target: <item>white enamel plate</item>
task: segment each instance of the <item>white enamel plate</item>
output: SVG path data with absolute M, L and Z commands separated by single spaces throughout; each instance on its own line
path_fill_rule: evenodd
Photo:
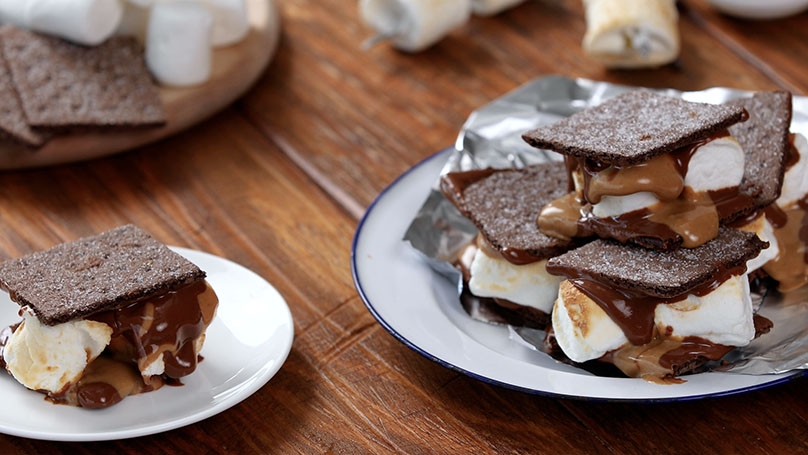
M 45 400 L 42 394 L 26 389 L 7 374 L 0 374 L 0 392 L 6 412 L 0 413 L 0 432 L 30 438 L 64 441 L 93 441 L 119 439 L 146 435 L 173 429 L 199 421 L 224 411 L 245 399 L 267 383 L 280 368 L 289 353 L 293 338 L 293 323 L 290 311 L 281 295 L 265 280 L 253 272 L 228 260 L 210 254 L 182 248 L 172 248 L 207 272 L 207 279 L 218 295 L 219 303 L 216 316 L 207 331 L 205 344 L 201 353 L 204 359 L 194 373 L 182 379 L 183 386 L 167 386 L 153 392 L 127 397 L 120 403 L 105 409 L 93 410 L 53 404 Z M 5 326 L 18 322 L 17 307 L 4 292 L 0 297 L 0 325 Z
M 408 171 L 381 193 L 368 210 L 358 228 L 353 242 L 352 265 L 356 287 L 367 307 L 382 326 L 405 345 L 444 366 L 485 382 L 536 394 L 604 400 L 666 401 L 687 400 L 745 392 L 781 383 L 803 375 L 805 371 L 771 375 L 748 375 L 712 372 L 686 376 L 684 384 L 664 385 L 653 384 L 640 379 L 599 377 L 571 366 L 557 362 L 545 354 L 529 347 L 505 327 L 491 325 L 473 320 L 461 309 L 455 285 L 432 270 L 416 251 L 401 239 L 429 193 L 451 151 L 446 150 L 431 157 Z

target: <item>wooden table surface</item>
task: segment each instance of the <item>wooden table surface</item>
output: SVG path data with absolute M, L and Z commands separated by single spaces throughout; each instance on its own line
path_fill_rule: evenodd
M 130 222 L 147 229 L 165 243 L 206 251 L 242 264 L 269 280 L 287 300 L 295 321 L 295 339 L 288 360 L 270 382 L 241 403 L 204 421 L 160 434 L 116 441 L 61 443 L 0 435 L 0 454 L 293 453 L 351 454 L 356 453 L 808 453 L 808 383 L 803 379 L 740 395 L 671 403 L 594 402 L 529 395 L 486 384 L 432 362 L 395 340 L 368 312 L 354 287 L 350 267 L 351 240 L 364 209 L 393 179 L 423 159 L 452 143 L 469 112 L 533 78 L 553 74 L 628 84 L 692 90 L 721 86 L 750 90 L 784 88 L 800 94 L 808 94 L 808 14 L 767 22 L 741 21 L 717 14 L 701 0 L 681 1 L 682 53 L 678 64 L 654 70 L 609 71 L 584 56 L 579 45 L 585 29 L 581 0 L 532 0 L 497 17 L 473 19 L 430 50 L 412 55 L 397 52 L 383 44 L 363 52 L 359 44 L 372 33 L 359 21 L 355 0 L 280 0 L 283 34 L 274 61 L 254 88 L 226 110 L 186 132 L 150 146 L 98 160 L 42 169 L 0 172 L 0 258 L 14 257 Z

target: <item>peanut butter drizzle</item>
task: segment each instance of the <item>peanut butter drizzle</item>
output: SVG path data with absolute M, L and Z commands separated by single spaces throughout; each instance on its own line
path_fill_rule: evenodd
M 591 163 L 588 159 L 584 167 L 586 200 L 593 204 L 599 203 L 603 196 L 622 196 L 638 192 L 650 192 L 655 194 L 659 199 L 664 201 L 676 199 L 684 188 L 684 179 L 681 173 L 681 167 L 672 154 L 665 154 L 641 164 L 623 167 L 611 166 L 601 170 L 592 169 Z
M 691 158 L 698 148 L 710 141 L 730 135 L 726 130 L 707 138 L 638 165 L 621 167 L 608 165 L 591 160 L 566 157 L 569 181 L 575 181 L 576 174 L 583 177 L 584 186 L 579 193 L 572 192 L 546 205 L 537 220 L 540 229 L 546 235 L 566 240 L 576 237 L 590 236 L 594 230 L 608 233 L 610 237 L 623 242 L 639 237 L 658 239 L 660 245 L 678 243 L 680 238 L 682 246 L 689 248 L 697 247 L 717 236 L 720 217 L 750 203 L 749 198 L 739 194 L 737 187 L 717 192 L 696 192 L 684 187 L 684 180 Z M 624 196 L 639 192 L 653 192 L 661 202 L 649 207 L 613 217 L 598 218 L 592 215 L 588 204 L 599 203 L 603 196 Z
M 650 209 L 649 221 L 665 225 L 677 234 L 682 237 L 682 246 L 688 248 L 694 248 L 716 237 L 719 226 L 719 218 L 716 206 L 708 193 L 691 191 L 689 187 L 685 189 L 677 199 L 658 204 Z
M 637 377 L 651 382 L 664 384 L 683 383 L 682 379 L 675 377 L 681 369 L 686 368 L 692 362 L 714 361 L 720 359 L 733 349 L 733 347 L 713 343 L 708 340 L 698 337 L 669 337 L 661 336 L 657 333 L 651 342 L 642 346 L 628 345 L 606 354 L 602 359 L 612 363 L 625 374 L 630 377 Z
M 808 200 L 804 199 L 784 210 L 786 221 L 782 226 L 773 231 L 778 244 L 779 250 L 778 255 L 763 266 L 763 270 L 778 282 L 778 290 L 786 292 L 800 287 L 808 282 L 808 228 Z
M 575 192 L 571 192 L 549 203 L 542 209 L 538 216 L 537 221 L 539 228 L 545 235 L 564 240 L 570 240 L 574 237 L 583 237 L 582 232 L 586 230 L 586 225 L 581 221 L 584 219 L 582 213 L 583 205 Z

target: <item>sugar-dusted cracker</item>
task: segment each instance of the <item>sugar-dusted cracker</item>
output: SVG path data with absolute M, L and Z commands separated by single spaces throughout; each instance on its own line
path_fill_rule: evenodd
M 789 146 L 790 127 L 792 115 L 792 96 L 790 92 L 782 91 L 756 92 L 752 97 L 733 100 L 727 104 L 744 107 L 750 116 L 748 120 L 729 127 L 730 134 L 737 139 L 745 153 L 745 165 L 744 176 L 739 190 L 752 198 L 756 202 L 747 212 L 764 207 L 772 203 L 779 197 L 786 167 L 786 151 Z M 732 219 L 742 217 L 746 213 L 737 213 Z
M 50 135 L 45 132 L 34 131 L 28 124 L 22 109 L 18 95 L 14 87 L 12 79 L 5 61 L 0 52 L 0 136 L 29 147 L 35 148 L 41 146 L 46 142 Z
M 158 90 L 145 64 L 142 48 L 133 37 L 114 37 L 97 46 L 91 47 L 80 46 L 60 39 L 5 25 L 0 31 L 0 44 L 29 125 L 36 127 L 62 129 L 87 126 L 156 126 L 166 123 L 166 116 Z
M 524 252 L 538 259 L 544 259 L 561 253 L 580 243 L 560 240 L 543 234 L 537 225 L 537 217 L 544 205 L 568 193 L 566 170 L 564 162 L 553 162 L 534 165 L 519 169 L 491 169 L 467 171 L 447 174 L 441 180 L 442 192 L 478 229 L 490 244 L 506 257 L 515 251 Z
M 588 158 L 604 163 L 624 166 L 642 163 L 655 157 L 711 136 L 742 120 L 745 115 L 742 106 L 718 105 L 690 102 L 656 93 L 645 89 L 627 92 L 605 101 L 601 104 L 581 111 L 549 125 L 543 126 L 523 134 L 523 139 L 532 146 L 580 158 Z
M 171 290 L 204 278 L 206 274 L 192 263 L 134 225 L 126 225 L 97 235 L 58 245 L 20 258 L 8 260 L 0 264 L 0 287 L 8 292 L 16 303 L 31 307 L 39 320 L 45 325 L 55 325 L 102 311 L 116 309 L 145 298 Z
M 571 278 L 589 278 L 609 286 L 641 293 L 652 297 L 673 298 L 709 281 L 723 270 L 728 270 L 745 265 L 746 261 L 758 255 L 769 244 L 758 238 L 755 234 L 729 228 L 720 228 L 718 237 L 696 248 L 682 248 L 672 251 L 660 252 L 632 245 L 624 245 L 608 240 L 597 240 L 549 260 L 546 269 L 551 273 Z

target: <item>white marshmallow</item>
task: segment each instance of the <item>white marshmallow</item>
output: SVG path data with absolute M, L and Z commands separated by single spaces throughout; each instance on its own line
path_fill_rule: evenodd
M 471 14 L 471 0 L 360 0 L 359 5 L 360 16 L 365 23 L 376 31 L 380 37 L 390 39 L 393 46 L 400 50 L 408 52 L 418 52 L 431 46 L 446 36 L 449 32 L 467 22 Z
M 546 270 L 546 260 L 523 265 L 516 265 L 499 256 L 493 258 L 478 248 L 470 267 L 469 289 L 475 296 L 484 297 L 501 298 L 517 304 L 533 307 L 549 314 L 552 309 L 554 301 L 558 293 L 558 288 L 562 278 L 549 274 Z
M 28 388 L 35 390 L 44 390 L 57 393 L 74 383 L 80 378 L 87 365 L 99 355 L 109 343 L 113 329 L 104 323 L 88 320 L 78 320 L 51 326 L 43 325 L 27 306 L 23 311 L 23 321 L 8 340 L 3 353 L 9 371 L 15 379 Z
M 667 327 L 672 328 L 671 335 L 679 337 L 694 336 L 706 339 L 714 343 L 730 346 L 744 346 L 754 338 L 753 308 L 747 275 L 731 277 L 707 295 L 702 297 L 690 295 L 683 301 L 657 305 L 655 313 L 655 322 L 660 333 L 665 333 Z
M 602 196 L 599 203 L 593 204 L 592 213 L 597 217 L 602 218 L 616 216 L 649 207 L 659 202 L 659 200 L 653 193 L 647 192 L 639 192 L 623 196 Z
M 735 138 L 728 136 L 710 141 L 698 148 L 692 156 L 688 165 L 688 170 L 683 184 L 698 192 L 716 190 L 738 186 L 742 180 L 744 171 L 745 153 Z
M 146 42 L 146 62 L 150 71 L 161 84 L 173 86 L 190 86 L 205 82 L 210 77 L 212 61 L 212 51 L 210 41 L 213 18 L 210 10 L 196 2 L 177 1 L 177 2 L 157 3 L 152 9 L 149 21 Z
M 799 133 L 795 133 L 794 138 L 794 145 L 799 155 L 799 160 L 790 168 L 786 172 L 784 178 L 780 197 L 775 202 L 782 208 L 787 208 L 801 199 L 808 193 L 808 141 L 805 136 Z
M 614 322 L 600 306 L 575 288 L 570 282 L 565 280 L 560 285 L 559 294 L 552 312 L 552 322 L 554 335 L 559 346 L 568 358 L 576 362 L 583 362 L 599 358 L 608 352 L 619 348 L 629 342 L 627 338 L 620 327 Z
M 737 140 L 731 137 L 723 137 L 708 142 L 697 149 L 691 157 L 684 180 L 684 185 L 696 191 L 701 192 L 738 186 L 743 178 L 745 155 Z M 598 204 L 593 204 L 592 213 L 597 217 L 603 218 L 617 216 L 654 205 L 660 201 L 650 192 L 639 192 L 623 196 L 603 196 Z
M 123 6 L 120 0 L 0 0 L 0 21 L 36 31 L 57 36 L 84 45 L 95 45 L 99 44 L 111 36 L 118 26 L 123 14 Z
M 507 9 L 523 3 L 526 0 L 472 0 L 472 12 L 477 15 L 484 16 L 492 16 L 504 11 Z

